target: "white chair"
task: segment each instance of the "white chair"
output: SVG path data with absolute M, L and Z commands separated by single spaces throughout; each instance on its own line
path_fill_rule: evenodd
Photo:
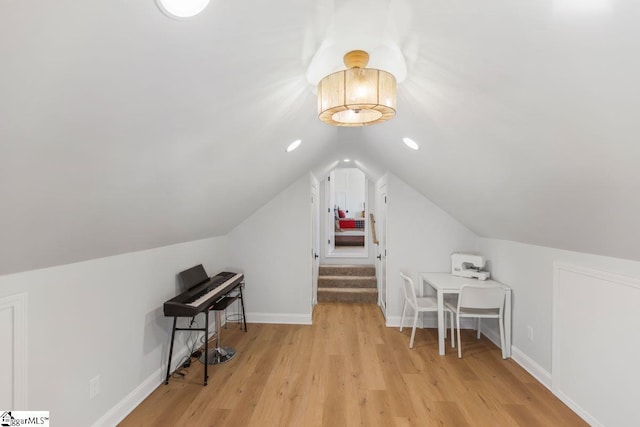
M 404 330 L 403 329 L 405 313 L 408 304 L 414 311 L 414 315 L 412 331 L 409 347 L 413 348 L 416 329 L 419 313 L 426 312 L 437 312 L 437 301 L 435 297 L 417 297 L 412 279 L 401 272 L 400 275 L 403 280 L 403 289 L 405 298 L 402 311 L 400 331 Z M 455 349 L 454 333 L 453 312 L 449 309 L 445 307 L 445 311 L 450 313 L 451 329 L 451 345 Z M 447 330 L 446 319 L 446 314 L 445 317 L 445 335 Z
M 504 359 L 505 337 L 504 332 L 503 313 L 505 297 L 505 291 L 500 285 L 467 285 L 461 286 L 456 307 L 450 303 L 445 303 L 448 309 L 456 313 L 456 317 L 458 338 L 458 357 L 461 358 L 460 323 L 460 318 L 473 318 L 477 319 L 477 338 L 480 339 L 480 333 L 481 319 L 486 318 L 493 318 L 498 319 L 499 324 L 501 345 Z

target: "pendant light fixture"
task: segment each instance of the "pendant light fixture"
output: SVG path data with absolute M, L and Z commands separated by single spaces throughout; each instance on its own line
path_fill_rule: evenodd
M 192 17 L 203 11 L 211 0 L 156 0 L 159 7 L 168 17 L 179 19 L 183 19 Z
M 366 68 L 369 58 L 368 52 L 360 50 L 354 50 L 345 54 L 343 59 L 347 69 L 330 74 L 323 78 L 318 85 L 318 113 L 321 121 L 336 126 L 361 126 L 384 122 L 394 117 L 396 113 L 396 78 L 390 73 L 382 70 Z

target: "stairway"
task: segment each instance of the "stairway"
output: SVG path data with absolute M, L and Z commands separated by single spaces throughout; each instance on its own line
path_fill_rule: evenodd
M 319 303 L 326 302 L 361 303 L 377 303 L 378 299 L 377 284 L 375 272 L 375 267 L 372 265 L 321 265 L 319 268 L 318 287 L 317 297 Z

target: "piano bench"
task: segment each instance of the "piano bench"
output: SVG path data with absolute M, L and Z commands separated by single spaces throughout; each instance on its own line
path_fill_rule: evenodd
M 218 312 L 222 312 L 226 310 L 231 304 L 238 300 L 240 300 L 242 312 L 237 314 L 239 316 L 239 320 L 244 326 L 244 330 L 246 333 L 247 328 L 244 305 L 244 300 L 242 292 L 242 288 L 244 284 L 243 282 L 239 287 L 239 292 L 229 295 L 229 294 L 217 301 L 211 306 L 210 310 Z M 224 324 L 229 318 L 227 317 Z
M 235 301 L 239 298 L 239 294 L 234 296 L 226 296 L 217 301 L 211 308 L 211 310 L 218 311 L 222 311 L 226 309 Z

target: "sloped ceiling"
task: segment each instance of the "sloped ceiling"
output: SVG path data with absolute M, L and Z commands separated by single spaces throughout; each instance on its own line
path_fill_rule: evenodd
M 172 20 L 161 13 L 152 1 L 60 1 L 6 0 L 0 3 L 0 275 L 209 237 L 223 235 L 302 174 L 348 154 L 379 173 L 391 170 L 480 235 L 640 260 L 640 233 L 639 102 L 640 86 L 640 6 L 633 0 L 345 1 L 213 1 L 201 15 L 188 20 Z M 365 26 L 367 16 L 388 16 L 383 36 L 399 47 L 406 61 L 407 78 L 399 85 L 398 116 L 390 122 L 361 129 L 337 129 L 318 122 L 315 97 L 306 75 L 315 54 L 328 43 L 344 43 L 345 51 L 381 38 L 376 26 Z M 422 146 L 417 153 L 402 146 L 401 137 L 410 136 Z M 284 153 L 285 146 L 301 137 L 304 144 L 292 153 Z M 354 11 L 354 34 L 340 27 Z

